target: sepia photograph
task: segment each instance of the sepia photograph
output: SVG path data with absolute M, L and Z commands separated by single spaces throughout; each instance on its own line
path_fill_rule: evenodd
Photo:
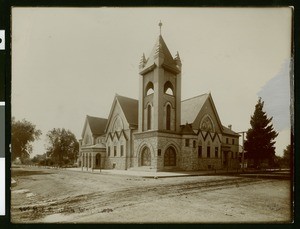
M 11 7 L 11 204 L 10 208 L 11 222 L 15 224 L 34 223 L 279 223 L 292 223 L 294 219 L 293 180 L 293 96 L 293 7 L 134 7 Z

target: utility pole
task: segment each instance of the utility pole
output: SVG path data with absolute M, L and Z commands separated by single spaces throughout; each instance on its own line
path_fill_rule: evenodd
M 237 133 L 242 133 L 242 170 L 244 173 L 244 134 L 248 131 L 242 131 Z

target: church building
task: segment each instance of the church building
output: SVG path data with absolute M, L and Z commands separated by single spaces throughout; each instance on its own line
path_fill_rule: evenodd
M 177 51 L 174 59 L 160 33 L 149 57 L 142 56 L 139 66 L 139 96 L 138 100 L 116 94 L 114 98 L 108 118 L 87 116 L 84 125 L 80 142 L 78 165 L 84 169 L 111 169 L 128 170 L 126 169 L 157 171 L 201 170 L 235 168 L 239 168 L 239 135 L 231 129 L 231 124 L 227 127 L 223 126 L 218 115 L 211 93 L 207 93 L 181 101 L 182 63 Z

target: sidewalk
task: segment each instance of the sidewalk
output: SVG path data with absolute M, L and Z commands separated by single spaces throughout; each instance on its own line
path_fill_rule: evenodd
M 92 171 L 91 169 L 87 170 L 86 168 L 80 169 L 82 168 L 67 168 L 66 170 L 74 171 L 91 173 L 96 174 L 112 175 L 116 175 L 133 176 L 145 178 L 159 178 L 176 177 L 195 176 L 216 175 L 221 175 L 238 174 L 242 171 L 241 170 L 237 171 L 236 169 L 234 170 L 223 170 L 195 171 L 176 171 L 164 172 L 146 171 L 124 170 L 118 170 L 110 169 L 112 170 L 103 169 L 102 168 L 101 173 L 99 169 L 95 169 Z

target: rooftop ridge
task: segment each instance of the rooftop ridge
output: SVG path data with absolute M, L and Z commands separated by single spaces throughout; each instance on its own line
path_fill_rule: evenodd
M 138 99 L 133 98 L 121 95 L 120 95 L 116 93 L 116 97 L 120 97 L 129 99 L 138 101 Z
M 108 119 L 106 118 L 99 117 L 88 115 L 86 115 L 86 117 L 93 118 L 101 119 L 106 120 Z
M 193 97 L 182 100 L 180 101 L 183 102 L 189 100 L 194 99 L 198 97 L 205 96 L 203 95 L 207 95 L 210 93 L 204 93 Z

